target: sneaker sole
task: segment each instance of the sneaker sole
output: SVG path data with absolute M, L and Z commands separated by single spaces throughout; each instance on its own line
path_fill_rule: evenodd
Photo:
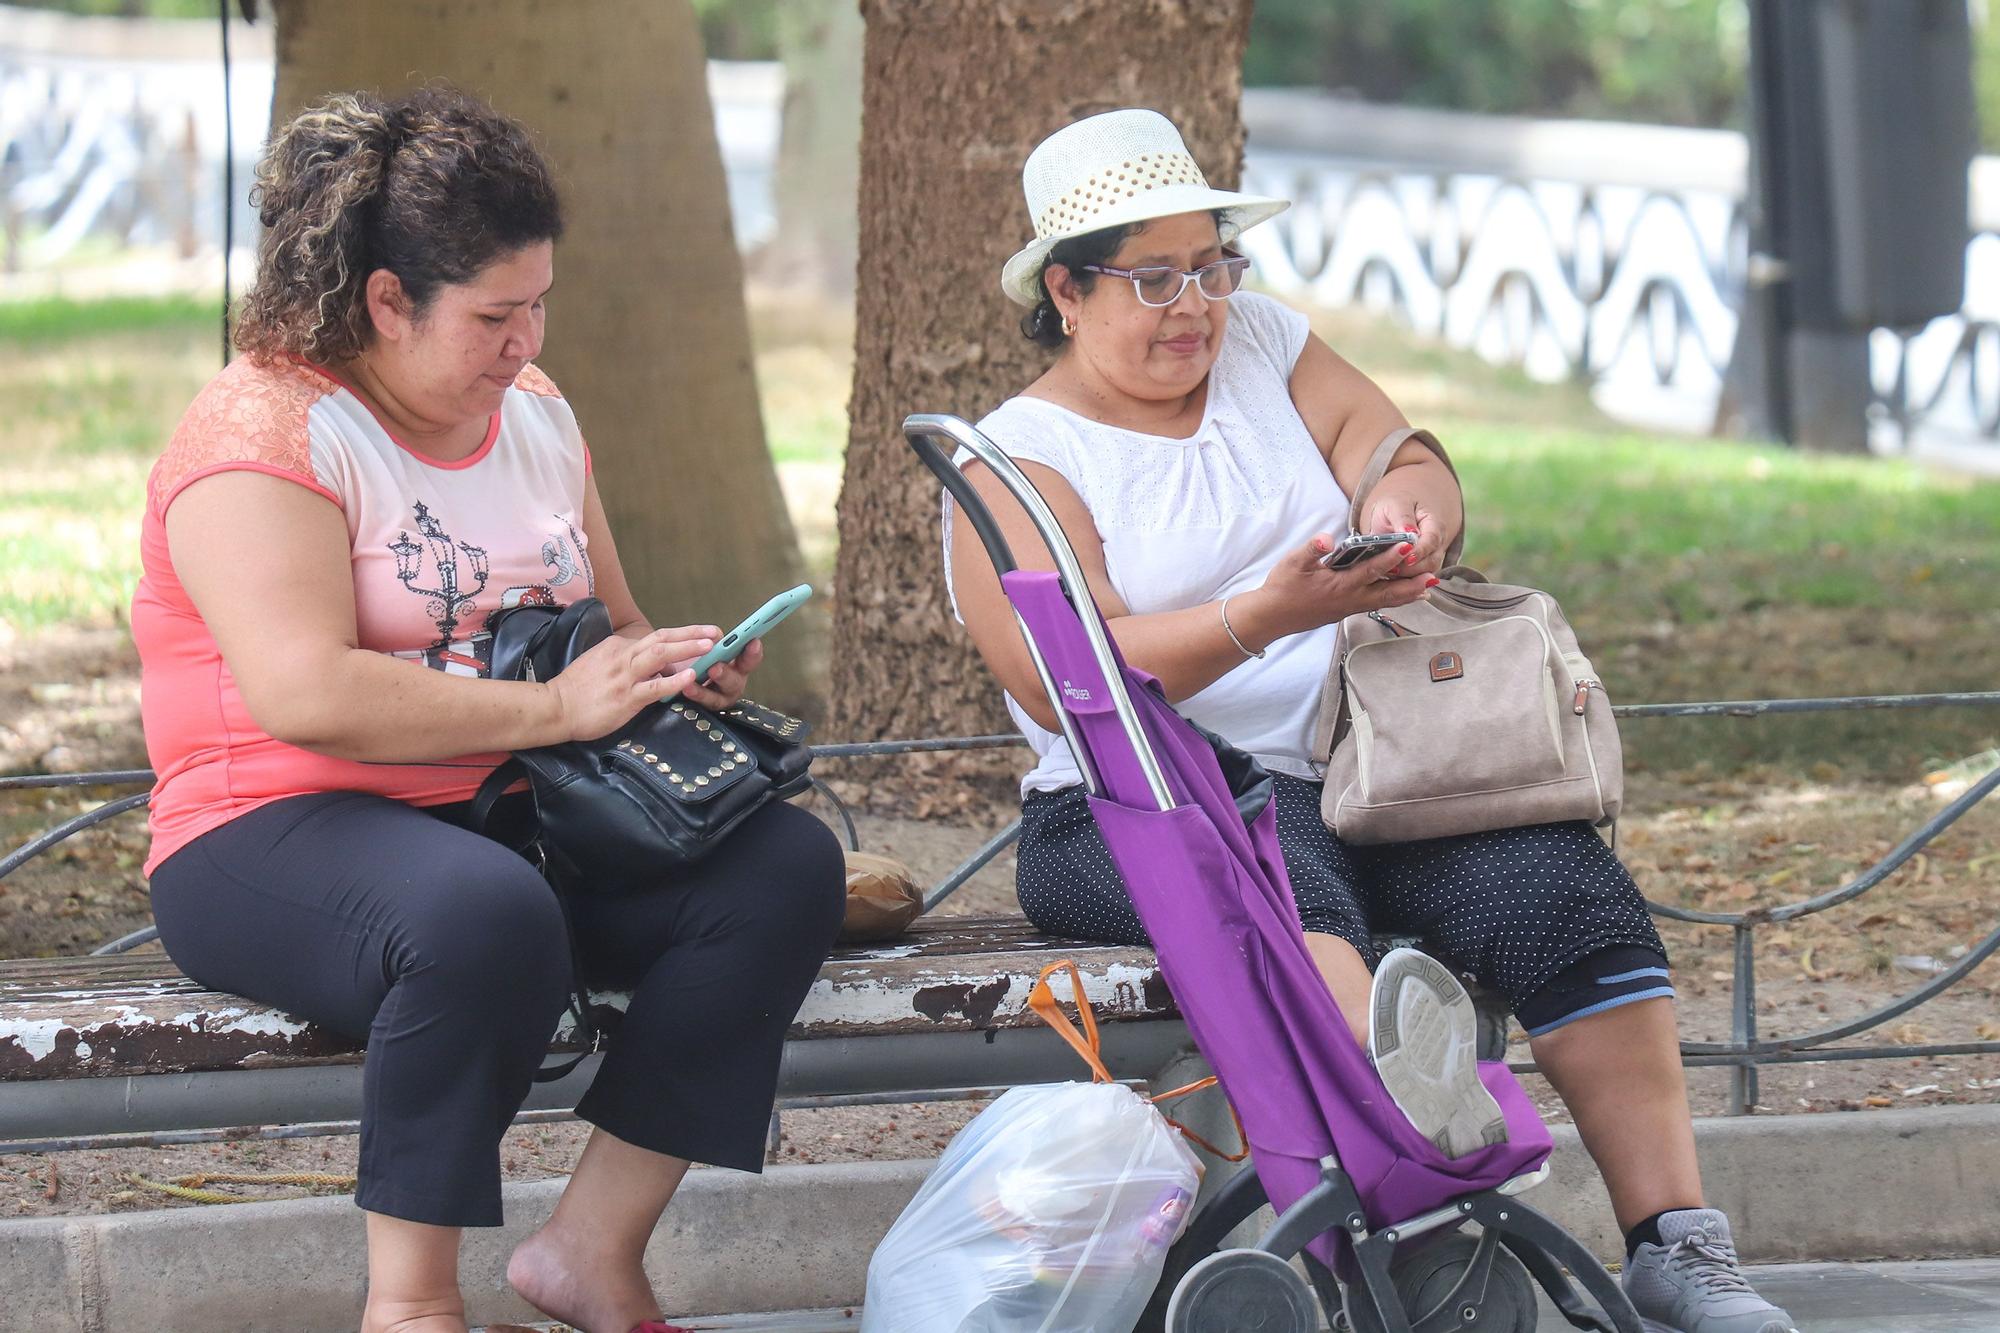
M 1507 1141 L 1506 1121 L 1496 1101 L 1479 1080 L 1476 1053 L 1476 1017 L 1470 996 L 1442 963 L 1414 949 L 1393 949 L 1378 967 L 1372 984 L 1370 1054 L 1389 1094 L 1411 1123 L 1448 1157 L 1455 1158 Z

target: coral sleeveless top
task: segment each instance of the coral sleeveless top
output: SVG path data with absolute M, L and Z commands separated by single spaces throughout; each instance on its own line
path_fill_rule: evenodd
M 380 765 L 330 757 L 279 742 L 256 725 L 206 624 L 174 573 L 163 520 L 176 497 L 191 483 L 217 472 L 248 469 L 301 485 L 342 510 L 349 535 L 360 647 L 405 659 L 410 667 L 484 676 L 490 640 L 483 623 L 494 610 L 526 601 L 567 602 L 593 594 L 594 581 L 582 529 L 590 459 L 573 414 L 549 378 L 530 365 L 517 377 L 478 450 L 460 461 L 440 463 L 402 445 L 349 388 L 326 372 L 297 361 L 240 358 L 215 377 L 194 400 L 150 475 L 141 535 L 141 572 L 130 620 L 142 667 L 142 716 L 148 753 L 157 775 L 150 808 L 152 842 L 146 872 L 200 835 L 268 802 L 313 791 L 360 791 L 424 805 L 468 799 L 504 755 L 472 755 L 446 764 Z

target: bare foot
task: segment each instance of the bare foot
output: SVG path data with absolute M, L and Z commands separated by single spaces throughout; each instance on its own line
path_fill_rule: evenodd
M 468 1326 L 463 1315 L 462 1305 L 444 1306 L 437 1303 L 383 1301 L 369 1301 L 365 1309 L 359 1333 L 467 1333 Z
M 523 1299 L 552 1318 L 568 1323 L 582 1333 L 628 1333 L 642 1322 L 662 1319 L 658 1303 L 637 1257 L 623 1261 L 607 1254 L 601 1246 L 587 1246 L 558 1230 L 552 1221 L 520 1244 L 511 1255 L 507 1270 L 508 1283 Z

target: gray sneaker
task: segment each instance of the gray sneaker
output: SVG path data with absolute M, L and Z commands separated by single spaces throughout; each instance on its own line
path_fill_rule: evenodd
M 1742 1274 L 1726 1216 L 1717 1209 L 1683 1209 L 1665 1214 L 1657 1222 L 1664 1244 L 1642 1243 L 1624 1267 L 1622 1284 L 1647 1333 L 1799 1333 L 1788 1314 L 1759 1297 Z
M 1508 1139 L 1503 1113 L 1478 1076 L 1475 1005 L 1447 966 L 1418 950 L 1398 947 L 1385 956 L 1374 974 L 1370 998 L 1371 1022 L 1369 1053 L 1388 1093 L 1410 1122 L 1448 1157 L 1460 1157 Z

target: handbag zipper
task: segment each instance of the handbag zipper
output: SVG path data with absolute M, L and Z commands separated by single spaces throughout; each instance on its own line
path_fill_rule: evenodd
M 1573 713 L 1579 717 L 1585 713 L 1588 693 L 1593 688 L 1601 690 L 1604 688 L 1598 679 L 1583 676 L 1575 681 L 1575 693 L 1573 703 Z
M 1388 629 L 1394 638 L 1422 636 L 1416 631 L 1412 630 L 1389 618 L 1380 611 L 1376 610 L 1366 613 L 1368 618 Z
M 638 777 L 646 788 L 662 796 L 673 797 L 677 795 L 694 796 L 697 788 L 690 778 L 678 784 L 670 780 L 668 773 L 658 771 L 642 757 L 615 748 L 602 753 L 614 766 Z

